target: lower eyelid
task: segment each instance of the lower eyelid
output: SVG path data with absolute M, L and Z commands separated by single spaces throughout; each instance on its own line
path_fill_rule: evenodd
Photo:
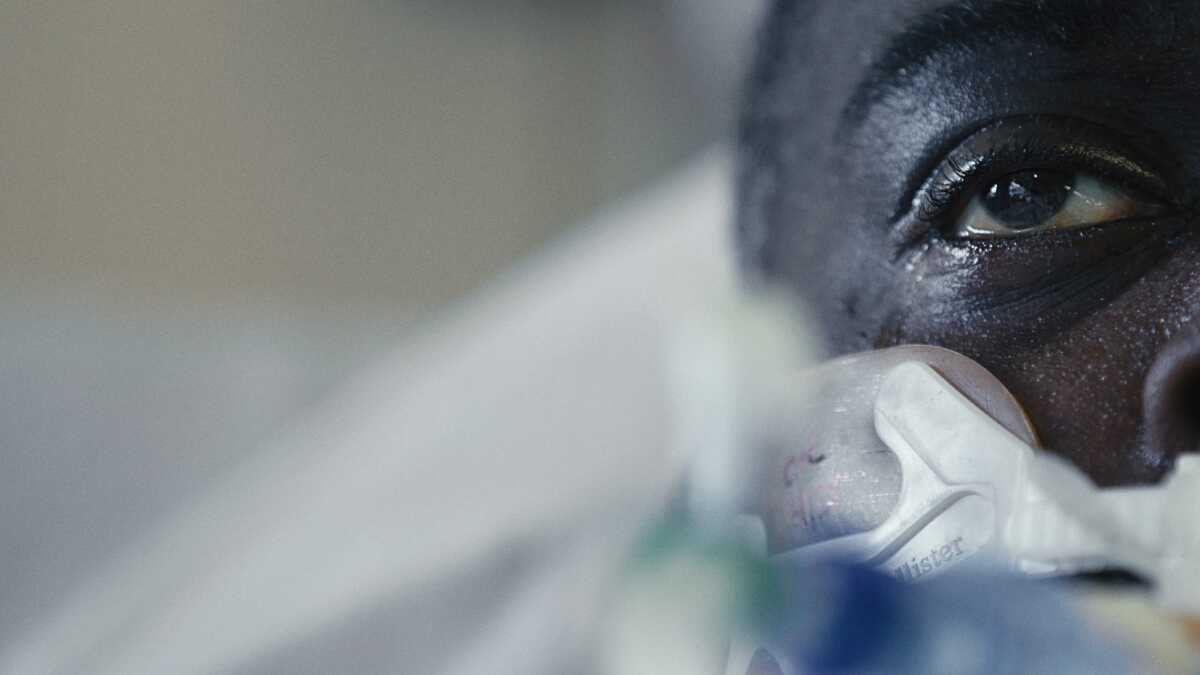
M 1013 246 L 1001 236 L 984 237 L 977 240 L 939 241 L 914 260 L 913 292 L 921 299 L 912 305 L 927 308 L 928 316 L 949 331 L 961 325 L 961 316 L 972 316 L 993 335 L 1040 335 L 1044 331 L 1054 331 L 1117 296 L 1171 250 L 1171 242 L 1190 229 L 1186 217 L 1171 216 L 1164 219 L 1046 231 L 1021 246 Z

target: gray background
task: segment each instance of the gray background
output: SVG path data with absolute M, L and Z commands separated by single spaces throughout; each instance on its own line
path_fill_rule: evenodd
M 446 305 L 468 293 L 595 208 L 638 189 L 728 134 L 745 39 L 757 3 L 664 1 L 554 2 L 549 0 L 251 1 L 114 0 L 102 3 L 47 3 L 31 0 L 0 3 L 3 102 L 0 110 L 0 453 L 0 574 L 0 642 L 17 636 L 101 561 L 229 467 L 267 435 Z

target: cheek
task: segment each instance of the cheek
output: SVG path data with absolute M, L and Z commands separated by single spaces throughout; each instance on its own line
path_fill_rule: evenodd
M 968 355 L 997 375 L 1024 405 L 1039 432 L 1043 446 L 1072 460 L 1100 484 L 1108 485 L 1152 481 L 1164 472 L 1172 455 L 1168 450 L 1147 444 L 1143 394 L 1147 375 L 1161 349 L 1200 307 L 1200 247 L 1192 241 L 1159 258 L 1108 297 L 1102 285 L 1059 301 L 1051 311 L 1064 315 L 1058 319 L 1039 322 L 1036 317 L 1017 317 L 997 309 L 988 316 L 948 316 L 924 294 L 911 294 L 879 333 L 879 344 L 922 342 L 943 346 Z M 987 292 L 975 285 L 944 291 L 956 297 Z M 1036 287 L 1026 293 L 1037 295 Z
M 976 352 L 975 358 L 1000 378 L 1023 405 L 1037 428 L 1042 446 L 1071 460 L 1102 485 L 1147 482 L 1160 476 L 1164 457 L 1143 447 L 1142 391 L 1144 378 L 1153 360 L 1154 346 L 1116 327 L 1123 316 L 1114 308 L 1113 312 L 1103 311 L 1031 349 L 1013 353 L 998 345 L 990 348 L 973 345 L 967 349 Z

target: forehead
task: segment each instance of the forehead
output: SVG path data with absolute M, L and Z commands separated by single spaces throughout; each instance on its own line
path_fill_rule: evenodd
M 1200 80 L 1200 2 L 1181 0 L 778 0 L 761 34 L 759 55 L 751 77 L 740 132 L 739 230 L 742 260 L 754 269 L 772 255 L 772 230 L 781 223 L 770 215 L 789 207 L 804 218 L 787 218 L 792 230 L 812 230 L 840 219 L 848 187 L 870 188 L 862 194 L 891 199 L 902 182 L 920 179 L 910 158 L 925 157 L 988 120 L 1028 114 L 1066 115 L 1145 137 L 1147 147 L 1172 149 L 1174 158 L 1200 167 L 1200 95 L 1193 84 Z
M 749 122 L 765 121 L 776 130 L 786 128 L 791 139 L 804 146 L 806 138 L 825 141 L 825 150 L 877 116 L 884 125 L 913 124 L 912 115 L 952 117 L 1031 113 L 1070 114 L 1123 126 L 1130 120 L 1162 119 L 1195 102 L 1192 84 L 1200 77 L 1200 2 L 1166 0 L 780 0 L 762 34 L 759 57 L 750 82 Z M 822 147 L 796 147 L 796 155 L 816 159 Z
M 796 70 L 820 71 L 822 77 L 831 81 L 854 80 L 857 74 L 890 65 L 895 70 L 917 65 L 935 51 L 971 51 L 1006 41 L 1077 49 L 1081 59 L 1100 57 L 1104 59 L 1165 49 L 1178 50 L 1190 47 L 1185 38 L 1193 36 L 1200 3 L 1170 0 L 779 0 L 765 36 L 776 43 L 774 51 Z M 1037 65 L 1014 62 L 1008 66 Z

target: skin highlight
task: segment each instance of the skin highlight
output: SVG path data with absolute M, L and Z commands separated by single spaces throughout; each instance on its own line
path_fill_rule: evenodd
M 1179 453 L 1200 450 L 1200 317 L 1200 230 L 1200 4 L 1175 0 L 889 0 L 779 0 L 763 27 L 739 131 L 738 252 L 747 277 L 790 288 L 814 310 L 831 353 L 842 354 L 902 344 L 933 344 L 964 353 L 995 373 L 1025 406 L 1047 448 L 1071 459 L 1101 485 L 1150 483 L 1162 477 Z M 1082 176 L 1131 199 L 1110 210 L 1120 219 L 992 237 L 964 237 L 957 227 L 970 200 L 1013 175 L 1039 170 Z

